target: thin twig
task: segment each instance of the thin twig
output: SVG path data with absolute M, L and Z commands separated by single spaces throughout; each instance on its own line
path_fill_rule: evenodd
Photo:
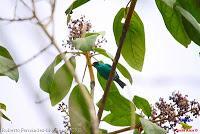
M 49 19 L 48 22 L 45 25 L 48 26 L 50 23 L 53 22 L 53 15 L 55 11 L 55 7 L 56 6 L 55 3 L 56 3 L 55 0 L 52 0 L 52 1 L 50 0 L 50 4 L 52 9 L 51 10 L 52 10 L 51 15 L 49 16 Z M 52 1 L 54 1 L 52 2 Z M 54 24 L 53 25 L 54 25 Z M 54 33 L 54 32 L 53 32 Z
M 28 59 L 21 63 L 16 65 L 17 66 L 14 66 L 6 71 L 4 72 L 3 73 L 3 74 L 14 70 L 17 68 L 18 68 L 32 61 L 39 56 L 49 48 L 53 45 L 51 44 L 47 46 L 42 49 L 34 55 Z
M 100 60 L 97 59 L 93 56 L 91 57 L 98 62 Z
M 18 18 L 11 19 L 9 18 L 4 18 L 0 17 L 0 21 L 5 21 L 14 22 L 21 21 L 19 22 L 26 21 L 30 21 L 35 17 L 33 16 L 29 16 L 31 17 Z
M 87 63 L 86 63 L 83 76 L 82 78 L 82 82 L 83 82 L 85 75 L 87 67 Z
M 30 8 L 28 4 L 23 1 L 25 0 L 20 0 L 20 1 L 25 7 L 31 11 L 32 11 L 31 6 Z
M 40 104 L 44 102 L 45 101 L 49 100 L 49 97 L 48 97 L 38 100 L 35 101 L 36 104 Z
M 121 51 L 124 43 L 125 37 L 126 39 L 126 34 L 128 30 L 130 23 L 132 15 L 134 11 L 134 10 L 137 0 L 132 0 L 130 6 L 127 16 L 126 21 L 125 19 L 125 24 L 123 25 L 122 34 L 120 38 L 120 39 L 118 47 L 116 54 L 116 55 L 113 62 L 111 71 L 109 75 L 108 81 L 107 82 L 106 87 L 104 91 L 104 94 L 102 98 L 102 101 L 101 101 L 98 113 L 98 117 L 99 121 L 100 122 L 102 115 L 104 109 L 108 94 L 110 89 L 111 83 L 112 83 L 116 68 L 116 66 L 120 57 Z
M 15 0 L 15 2 L 14 13 L 14 17 L 12 18 L 16 18 L 17 12 L 18 0 Z

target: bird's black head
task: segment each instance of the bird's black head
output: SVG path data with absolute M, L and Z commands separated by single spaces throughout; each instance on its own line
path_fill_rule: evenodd
M 94 62 L 92 65 L 95 67 L 97 67 L 99 64 L 99 62 Z

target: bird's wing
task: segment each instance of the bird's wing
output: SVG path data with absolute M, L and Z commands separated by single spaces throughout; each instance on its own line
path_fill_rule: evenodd
M 104 64 L 110 68 L 112 68 L 112 66 L 108 64 Z
M 109 69 L 109 74 L 112 68 L 112 66 L 108 64 L 105 64 L 105 67 L 106 65 Z M 117 72 L 115 70 L 115 74 L 114 79 L 119 78 L 119 76 Z

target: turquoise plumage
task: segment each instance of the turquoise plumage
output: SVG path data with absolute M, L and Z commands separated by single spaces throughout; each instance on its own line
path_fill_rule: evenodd
M 93 65 L 97 70 L 100 75 L 101 76 L 105 79 L 108 80 L 109 75 L 112 67 L 108 64 L 106 64 L 98 62 L 94 62 Z M 116 71 L 113 79 L 113 80 L 117 82 L 122 88 L 125 88 L 123 87 L 127 85 L 119 79 L 119 76 Z

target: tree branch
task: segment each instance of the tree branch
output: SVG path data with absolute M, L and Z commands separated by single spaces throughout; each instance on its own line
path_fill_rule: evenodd
M 87 67 L 87 61 L 86 63 L 83 75 L 82 80 L 83 83 L 84 79 Z
M 112 83 L 116 68 L 116 66 L 120 57 L 120 54 L 124 43 L 125 37 L 126 39 L 126 34 L 128 30 L 130 23 L 132 15 L 134 11 L 134 10 L 137 0 L 132 0 L 130 6 L 127 16 L 126 21 L 125 19 L 125 24 L 123 25 L 122 34 L 120 38 L 119 44 L 118 47 L 116 54 L 116 55 L 113 62 L 111 71 L 109 75 L 109 78 L 107 82 L 106 87 L 104 91 L 104 94 L 102 98 L 102 103 L 101 101 L 99 109 L 98 114 L 98 118 L 100 123 L 102 115 L 104 109 L 108 94 L 110 89 L 111 83 Z

